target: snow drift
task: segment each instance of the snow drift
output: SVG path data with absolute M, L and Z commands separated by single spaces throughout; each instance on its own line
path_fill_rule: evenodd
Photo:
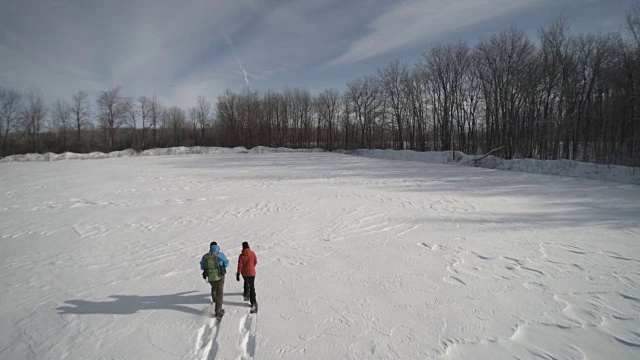
M 324 152 L 324 150 L 318 148 L 310 149 L 293 149 L 280 147 L 278 148 L 270 148 L 261 146 L 255 147 L 249 150 L 244 147 L 225 148 L 221 147 L 204 147 L 200 146 L 190 147 L 183 147 L 158 148 L 145 150 L 141 152 L 130 149 L 106 153 L 100 152 L 94 152 L 86 154 L 66 152 L 61 154 L 50 153 L 38 154 L 33 153 L 21 155 L 13 155 L 0 159 L 0 163 L 17 162 L 46 161 L 73 160 L 80 160 L 101 159 L 140 156 L 180 155 L 199 154 L 259 153 L 301 152 Z
M 333 151 L 336 153 L 382 159 L 411 161 L 426 163 L 471 166 L 493 169 L 590 179 L 640 185 L 640 168 L 615 165 L 605 165 L 567 160 L 505 159 L 490 155 L 480 159 L 480 155 L 467 155 L 461 152 L 432 152 L 419 152 L 411 150 L 399 150 L 360 149 L 348 151 L 340 150 Z M 242 147 L 231 148 L 194 146 L 196 147 L 178 147 L 149 149 L 138 153 L 132 149 L 107 153 L 97 152 L 82 154 L 67 152 L 60 154 L 49 153 L 37 154 L 13 155 L 0 159 L 0 163 L 17 162 L 102 159 L 141 156 L 207 154 L 289 153 L 296 152 L 325 152 L 320 148 L 306 149 L 294 149 L 282 147 L 274 148 L 259 146 L 249 149 Z
M 450 164 L 479 167 L 492 169 L 572 177 L 640 185 L 640 168 L 615 165 L 605 165 L 581 162 L 566 159 L 560 160 L 515 159 L 509 160 L 490 155 L 483 158 L 479 155 L 467 155 L 461 152 L 455 152 L 455 156 L 451 151 L 443 152 L 419 152 L 411 150 L 364 150 L 347 151 L 343 153 L 351 155 L 382 159 L 412 161 L 425 163 Z

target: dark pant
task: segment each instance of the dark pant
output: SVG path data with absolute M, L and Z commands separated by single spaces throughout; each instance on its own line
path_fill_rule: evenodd
M 210 282 L 212 299 L 215 304 L 215 315 L 220 314 L 222 307 L 224 291 L 224 276 L 221 280 Z
M 256 299 L 255 284 L 255 276 L 246 276 L 248 277 L 243 276 L 244 282 L 244 290 L 243 294 L 245 297 L 248 296 L 252 305 L 256 305 L 257 303 Z

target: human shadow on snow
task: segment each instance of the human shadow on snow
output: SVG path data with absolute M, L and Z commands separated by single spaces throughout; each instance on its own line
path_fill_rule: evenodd
M 91 301 L 76 299 L 64 301 L 66 305 L 57 308 L 59 314 L 66 314 L 89 315 L 94 314 L 127 315 L 134 314 L 146 310 L 169 310 L 182 312 L 195 315 L 203 315 L 202 308 L 193 308 L 192 305 L 208 305 L 211 301 L 211 295 L 206 293 L 199 293 L 196 291 L 188 291 L 174 294 L 145 296 L 131 295 L 112 295 L 108 297 L 112 300 L 102 301 Z M 244 303 L 224 301 L 224 305 L 237 306 L 244 306 Z M 241 295 L 241 293 L 229 293 L 224 296 Z

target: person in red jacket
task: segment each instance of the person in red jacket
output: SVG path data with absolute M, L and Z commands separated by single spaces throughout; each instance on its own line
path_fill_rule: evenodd
M 245 301 L 249 300 L 251 304 L 251 313 L 257 313 L 258 309 L 258 305 L 256 300 L 255 281 L 256 272 L 255 267 L 257 264 L 257 258 L 255 253 L 250 248 L 248 242 L 242 242 L 242 248 L 243 248 L 238 260 L 238 266 L 236 276 L 237 281 L 240 281 L 240 275 L 242 275 L 244 282 L 244 286 L 243 297 Z

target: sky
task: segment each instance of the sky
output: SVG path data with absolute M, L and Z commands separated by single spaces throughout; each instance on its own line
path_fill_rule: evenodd
M 193 106 L 200 95 L 212 101 L 227 89 L 241 91 L 247 87 L 257 90 L 303 87 L 315 92 L 332 87 L 342 89 L 348 81 L 373 72 L 393 59 L 414 63 L 433 43 L 463 40 L 471 44 L 513 24 L 534 37 L 538 29 L 561 15 L 567 18 L 574 33 L 614 31 L 621 30 L 625 13 L 637 0 L 261 0 L 4 0 L 0 20 L 0 87 L 24 93 L 37 89 L 47 100 L 66 99 L 81 89 L 95 97 L 101 91 L 118 85 L 127 96 L 157 95 L 166 105 Z

